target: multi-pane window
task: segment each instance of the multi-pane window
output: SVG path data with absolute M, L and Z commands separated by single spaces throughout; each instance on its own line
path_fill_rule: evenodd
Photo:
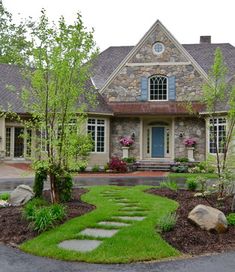
M 8 127 L 6 129 L 6 157 L 10 157 L 11 153 L 11 129 L 12 128 Z
M 149 99 L 152 100 L 166 100 L 168 99 L 167 94 L 167 77 L 163 76 L 153 76 L 149 78 Z
M 105 120 L 101 119 L 94 118 L 90 118 L 88 119 L 87 130 L 89 134 L 91 134 L 92 139 L 94 143 L 92 151 L 95 152 L 104 152 L 105 150 Z
M 26 154 L 29 158 L 31 156 L 32 142 L 32 131 L 31 129 L 27 129 L 27 133 L 26 144 Z
M 216 146 L 217 148 L 219 153 L 223 153 L 224 151 L 224 145 L 226 138 L 226 118 L 219 117 L 221 118 L 211 118 L 209 122 L 210 122 L 209 133 L 209 149 L 210 153 L 216 153 Z

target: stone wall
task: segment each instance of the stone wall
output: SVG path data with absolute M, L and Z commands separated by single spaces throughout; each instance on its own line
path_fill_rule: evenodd
M 187 157 L 187 150 L 183 142 L 185 139 L 189 138 L 193 138 L 195 139 L 197 143 L 194 152 L 194 157 L 196 161 L 201 161 L 205 160 L 206 152 L 206 127 L 205 120 L 201 118 L 202 119 L 196 118 L 187 118 L 177 117 L 179 118 L 175 118 L 175 136 L 174 134 L 175 140 L 175 157 Z M 183 137 L 180 137 L 180 133 L 183 133 Z
M 189 100 L 198 100 L 202 92 L 201 89 L 204 80 L 192 64 L 190 64 L 183 54 L 179 50 L 175 45 L 158 26 L 154 32 L 152 33 L 132 59 L 124 66 L 106 89 L 104 93 L 109 101 L 137 101 L 141 94 L 140 87 L 141 76 L 149 77 L 155 75 L 175 76 L 176 80 L 176 101 Z M 152 48 L 153 44 L 157 41 L 163 42 L 165 46 L 165 51 L 159 55 L 154 54 Z M 164 62 L 164 65 L 150 64 L 156 62 Z M 176 62 L 182 62 L 178 64 L 178 66 Z M 145 62 L 145 66 L 141 64 Z
M 110 129 L 110 151 L 111 157 L 114 156 L 122 157 L 122 150 L 119 141 L 122 136 L 131 136 L 134 131 L 135 134 L 135 141 L 134 145 L 130 148 L 129 152 L 129 156 L 132 157 L 136 157 L 134 158 L 139 159 L 140 153 L 140 119 L 138 118 L 129 118 L 125 117 L 123 118 L 114 118 L 111 120 Z

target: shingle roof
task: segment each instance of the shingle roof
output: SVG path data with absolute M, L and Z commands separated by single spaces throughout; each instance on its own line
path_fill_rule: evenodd
M 27 85 L 29 85 L 23 78 L 21 74 L 20 69 L 16 65 L 0 64 L 0 110 L 6 111 L 10 108 L 12 110 L 17 113 L 26 113 L 21 100 L 20 95 L 21 97 L 22 88 Z M 105 101 L 103 97 L 99 94 L 97 90 L 95 90 L 91 82 L 87 82 L 87 88 L 89 89 L 93 88 L 93 92 L 96 92 L 96 101 L 95 106 L 89 105 L 87 110 L 92 113 L 108 114 L 112 114 L 112 111 Z M 87 101 L 83 96 L 78 103 L 83 103 Z
M 228 76 L 230 77 L 235 74 L 235 47 L 228 43 L 224 43 L 216 44 L 210 43 L 212 44 L 183 44 L 183 46 L 195 60 L 205 71 L 207 74 L 213 63 L 214 59 L 214 54 L 217 47 L 221 48 L 224 58 L 225 64 L 229 67 L 229 72 Z M 103 86 L 105 82 L 115 69 L 133 48 L 133 46 L 119 46 L 115 47 L 109 47 L 99 55 L 93 67 L 93 80 L 95 85 L 99 90 Z

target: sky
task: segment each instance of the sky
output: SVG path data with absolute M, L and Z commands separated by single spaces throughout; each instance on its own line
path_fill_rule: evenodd
M 13 14 L 16 18 L 32 16 L 35 20 L 39 17 L 41 8 L 45 8 L 50 19 L 56 21 L 62 14 L 67 21 L 71 23 L 75 20 L 76 14 L 79 11 L 82 15 L 84 24 L 89 30 L 94 27 L 95 33 L 95 40 L 101 51 L 102 51 L 110 46 L 135 45 L 149 29 L 158 18 L 180 43 L 198 43 L 200 35 L 211 35 L 213 43 L 229 42 L 235 46 L 235 32 L 234 30 L 235 22 L 234 18 L 235 2 L 234 0 L 161 0 L 3 0 L 4 7 Z

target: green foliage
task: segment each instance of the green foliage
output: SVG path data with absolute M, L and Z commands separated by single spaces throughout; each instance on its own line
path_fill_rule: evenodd
M 235 213 L 231 213 L 226 217 L 229 225 L 234 226 L 235 226 Z
M 0 200 L 3 200 L 7 201 L 9 199 L 10 195 L 9 193 L 1 193 L 0 196 Z
M 87 167 L 87 162 L 81 161 L 81 163 L 80 161 L 78 165 L 79 169 L 79 172 L 85 172 L 85 171 Z
M 36 210 L 44 206 L 47 206 L 48 204 L 44 199 L 40 198 L 35 198 L 26 203 L 26 204 L 23 209 L 23 217 L 27 219 L 28 220 L 32 220 L 34 219 Z
M 34 199 L 30 201 L 24 206 L 23 211 L 23 217 L 29 221 L 31 221 L 31 225 L 33 229 L 39 232 L 42 232 L 46 230 L 51 228 L 57 222 L 63 220 L 66 215 L 66 211 L 64 206 L 59 204 L 50 205 L 44 200 L 40 198 L 34 198 Z
M 187 187 L 189 190 L 194 191 L 197 189 L 198 185 L 197 180 L 196 182 L 196 178 L 190 177 L 192 178 L 188 178 L 186 181 Z
M 92 172 L 99 172 L 100 170 L 100 169 L 99 165 L 94 165 L 92 168 Z
M 58 191 L 59 195 L 59 199 L 61 202 L 65 202 L 70 200 L 72 195 L 73 180 L 71 175 L 70 174 L 66 172 L 63 172 L 59 173 L 58 171 L 56 178 L 56 187 Z
M 157 222 L 157 228 L 159 232 L 167 232 L 173 230 L 177 221 L 178 217 L 176 214 L 177 213 L 170 213 L 166 214 L 160 218 Z
M 174 181 L 163 181 L 165 182 L 161 182 L 159 186 L 161 188 L 167 188 L 174 191 L 177 191 L 179 188 L 178 184 Z
M 107 162 L 104 166 L 104 171 L 107 172 L 105 171 L 109 170 L 109 166 Z
M 172 172 L 181 173 L 187 173 L 188 171 L 188 166 L 184 165 L 180 165 L 178 166 L 172 166 L 171 169 Z
M 175 162 L 178 162 L 185 163 L 189 162 L 189 159 L 185 157 L 178 157 L 180 158 L 175 158 Z
M 38 168 L 36 172 L 35 173 L 35 177 L 34 181 L 33 190 L 35 194 L 35 197 L 42 197 L 43 189 L 44 185 L 44 181 L 46 181 L 47 177 L 47 170 L 43 168 Z
M 198 185 L 199 189 L 202 193 L 203 195 L 207 189 L 207 178 L 206 178 L 203 176 L 198 176 L 196 179 L 196 181 Z
M 136 158 L 134 157 L 126 157 L 128 158 L 123 158 L 122 160 L 127 163 L 135 163 L 136 162 Z

